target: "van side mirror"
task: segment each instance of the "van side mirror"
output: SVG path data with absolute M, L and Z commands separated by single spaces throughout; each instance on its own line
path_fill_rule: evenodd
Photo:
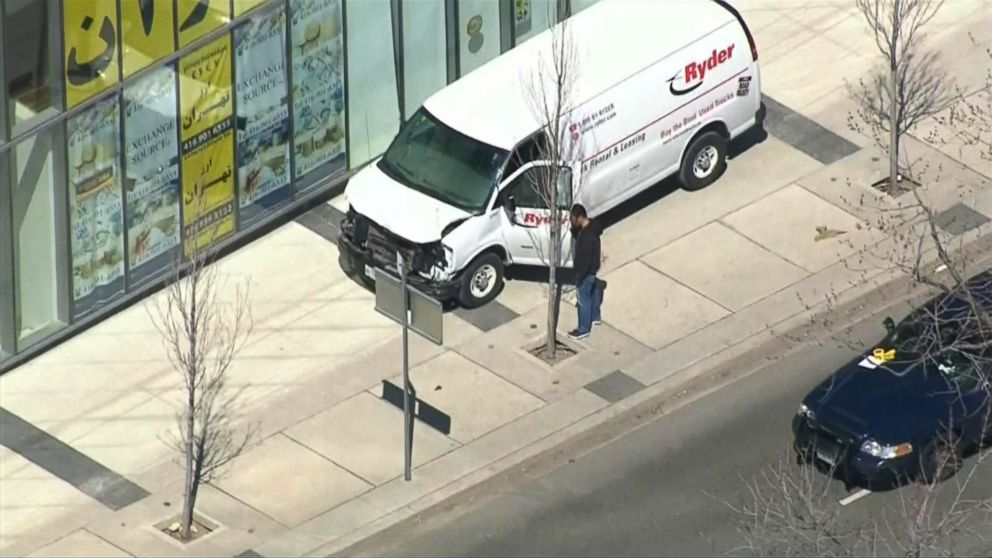
M 892 318 L 887 316 L 883 321 L 883 325 L 886 331 L 890 333 L 895 330 L 895 324 Z
M 507 194 L 503 199 L 503 207 L 508 213 L 512 222 L 515 218 L 517 208 L 515 199 L 512 194 Z

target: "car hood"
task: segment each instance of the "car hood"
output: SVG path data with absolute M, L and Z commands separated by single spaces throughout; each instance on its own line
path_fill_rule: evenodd
M 394 180 L 383 172 L 375 162 L 367 166 L 350 179 L 345 192 L 347 201 L 355 211 L 402 238 L 414 243 L 423 244 L 440 240 L 446 227 L 453 222 L 470 217 L 471 214 L 421 193 Z
M 949 391 L 946 382 L 936 375 L 925 373 L 921 367 L 893 361 L 880 366 L 870 352 L 856 358 L 819 384 L 803 401 L 824 422 L 834 424 L 854 434 L 885 438 L 902 432 L 911 422 L 920 418 L 931 405 L 940 400 Z

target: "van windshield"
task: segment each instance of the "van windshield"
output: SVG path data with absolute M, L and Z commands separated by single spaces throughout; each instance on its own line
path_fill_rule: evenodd
M 380 169 L 392 178 L 416 190 L 448 204 L 473 213 L 480 213 L 484 210 L 498 178 L 499 172 L 508 156 L 508 152 L 470 138 L 446 126 L 421 107 L 402 128 L 379 163 Z

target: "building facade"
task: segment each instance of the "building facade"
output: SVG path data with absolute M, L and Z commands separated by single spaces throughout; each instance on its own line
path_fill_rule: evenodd
M 503 52 L 548 28 L 561 14 L 580 11 L 597 0 L 0 0 L 0 241 L 0 373 L 150 290 L 195 244 L 215 248 L 246 237 L 341 183 L 354 170 L 383 153 L 402 123 L 430 94 Z

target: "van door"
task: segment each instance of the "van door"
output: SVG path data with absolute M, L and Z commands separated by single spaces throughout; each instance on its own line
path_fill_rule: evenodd
M 512 261 L 516 264 L 547 266 L 549 262 L 551 241 L 550 237 L 552 217 L 559 219 L 562 224 L 561 254 L 566 255 L 561 260 L 563 265 L 570 259 L 571 239 L 569 232 L 568 214 L 572 204 L 573 178 L 572 169 L 565 165 L 558 165 L 558 208 L 554 212 L 549 208 L 550 194 L 544 186 L 552 178 L 554 163 L 546 161 L 535 161 L 523 165 L 502 184 L 497 202 L 503 208 L 501 217 L 504 242 Z

